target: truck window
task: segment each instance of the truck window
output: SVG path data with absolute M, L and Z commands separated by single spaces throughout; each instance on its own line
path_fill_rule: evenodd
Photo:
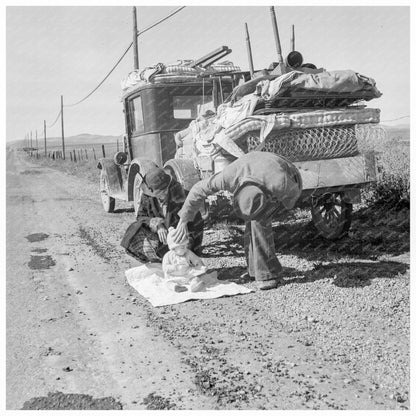
M 129 111 L 130 125 L 131 133 L 144 133 L 144 122 L 142 106 L 142 101 L 141 96 L 139 96 L 129 101 Z
M 214 111 L 214 104 L 212 98 L 212 94 L 203 96 L 201 95 L 176 95 L 172 97 L 173 103 L 173 115 L 175 119 L 194 119 L 201 113 L 203 113 L 209 109 Z

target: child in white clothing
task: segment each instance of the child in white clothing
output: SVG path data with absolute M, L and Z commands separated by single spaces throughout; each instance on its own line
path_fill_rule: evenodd
M 196 292 L 206 287 L 207 280 L 217 276 L 214 273 L 206 274 L 207 269 L 202 260 L 195 254 L 187 248 L 188 239 L 186 238 L 178 243 L 174 242 L 171 235 L 174 230 L 171 226 L 167 236 L 167 243 L 170 251 L 165 254 L 162 261 L 162 267 L 165 276 L 167 285 L 171 288 L 178 292 L 187 291 L 189 286 L 190 292 Z

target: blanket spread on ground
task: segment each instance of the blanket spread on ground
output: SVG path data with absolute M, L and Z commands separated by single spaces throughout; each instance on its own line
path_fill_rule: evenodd
M 134 268 L 128 269 L 125 273 L 128 282 L 134 289 L 151 303 L 155 307 L 163 306 L 181 303 L 193 299 L 209 299 L 248 293 L 254 291 L 233 282 L 219 280 L 215 278 L 211 278 L 208 285 L 202 291 L 192 292 L 188 290 L 184 292 L 175 292 L 171 287 L 167 286 L 162 269 L 161 264 L 155 263 L 149 263 Z

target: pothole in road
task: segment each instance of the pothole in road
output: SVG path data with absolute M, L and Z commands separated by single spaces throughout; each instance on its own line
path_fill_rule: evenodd
M 96 399 L 89 395 L 81 394 L 65 394 L 61 392 L 56 392 L 52 393 L 48 393 L 48 396 L 36 397 L 24 402 L 22 410 L 123 410 L 122 404 L 111 397 L 100 398 Z
M 48 255 L 32 256 L 31 254 L 31 259 L 28 265 L 31 269 L 39 270 L 40 269 L 48 269 L 52 266 L 56 265 L 56 263 L 52 257 Z
M 25 237 L 28 241 L 32 243 L 33 242 L 38 242 L 44 240 L 49 237 L 49 235 L 44 233 L 33 233 L 35 234 L 31 234 Z
M 22 175 L 35 175 L 42 174 L 45 172 L 38 170 L 26 170 L 19 173 Z

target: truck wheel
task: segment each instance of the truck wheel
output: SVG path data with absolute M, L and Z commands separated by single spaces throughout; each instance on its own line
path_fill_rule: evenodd
M 113 197 L 109 196 L 109 192 L 108 188 L 107 177 L 104 171 L 102 169 L 100 176 L 100 194 L 103 207 L 105 212 L 110 213 L 114 212 L 115 204 L 115 200 Z
M 135 215 L 136 219 L 139 211 L 143 193 L 141 186 L 142 180 L 141 176 L 137 173 L 134 179 L 133 192 L 133 203 Z
M 352 215 L 352 204 L 344 201 L 341 193 L 330 193 L 312 199 L 312 204 L 311 211 L 314 224 L 320 236 L 330 240 L 335 240 L 346 234 L 350 227 Z

